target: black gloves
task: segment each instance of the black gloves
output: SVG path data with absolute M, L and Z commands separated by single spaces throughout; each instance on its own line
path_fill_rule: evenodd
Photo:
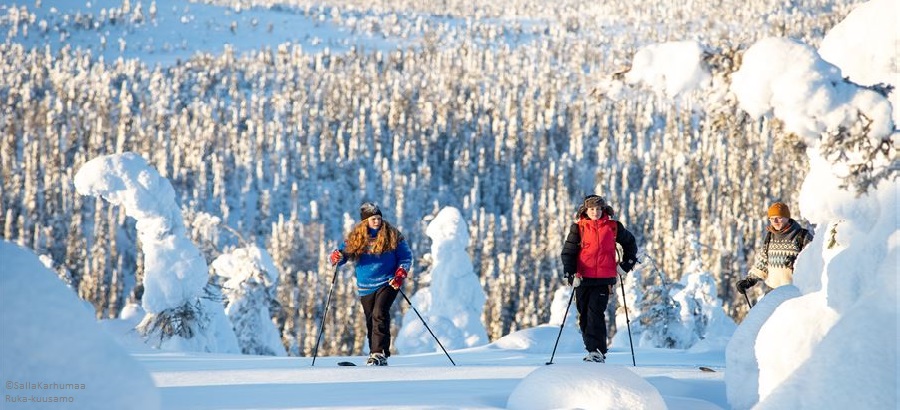
M 737 282 L 736 286 L 739 293 L 746 294 L 747 290 L 751 287 L 755 286 L 759 279 L 754 277 L 749 277 L 749 276 Z

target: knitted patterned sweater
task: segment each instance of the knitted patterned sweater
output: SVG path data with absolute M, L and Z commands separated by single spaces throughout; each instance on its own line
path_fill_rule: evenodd
M 748 275 L 764 280 L 769 287 L 774 288 L 792 283 L 792 277 L 795 260 L 804 247 L 810 243 L 813 238 L 810 232 L 802 227 L 791 218 L 787 227 L 781 231 L 775 231 L 769 228 L 762 248 L 758 249 L 755 262 Z

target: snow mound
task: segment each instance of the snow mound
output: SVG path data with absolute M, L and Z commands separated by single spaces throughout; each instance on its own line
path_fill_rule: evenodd
M 112 408 L 155 409 L 160 407 L 160 398 L 151 378 L 145 369 L 131 358 L 103 329 L 72 291 L 30 251 L 5 241 L 0 241 L 0 259 L 3 263 L 0 279 L 0 329 L 4 329 L 0 342 L 0 357 L 5 373 L 7 402 L 18 397 L 27 400 L 47 400 L 47 408 L 86 409 Z M 22 407 L 40 407 L 41 402 L 29 402 Z
M 502 349 L 515 350 L 531 353 L 545 353 L 550 354 L 553 349 L 553 343 L 559 334 L 560 329 L 558 325 L 553 325 L 546 324 L 522 330 L 507 335 L 493 342 L 491 346 Z M 576 353 L 584 351 L 584 345 L 580 334 L 575 327 L 566 326 L 564 328 L 557 347 L 556 353 Z
M 834 408 L 897 408 L 897 390 L 888 387 L 897 385 L 897 332 L 891 323 L 896 323 L 896 293 L 880 292 L 865 296 L 863 302 L 843 315 L 818 344 L 811 349 L 809 358 L 781 384 L 774 387 L 768 397 L 756 407 L 763 409 Z M 834 371 L 836 363 L 854 363 L 842 371 Z M 848 335 L 861 335 L 848 340 Z M 847 394 L 848 390 L 857 394 Z M 834 386 L 843 386 L 839 390 Z
M 528 409 L 574 408 L 589 409 L 665 409 L 667 406 L 658 390 L 645 380 L 624 367 L 605 364 L 583 363 L 575 365 L 556 365 L 540 367 L 525 377 L 511 393 L 506 408 L 523 410 Z
M 759 365 L 755 348 L 760 330 L 777 308 L 787 301 L 801 296 L 800 290 L 795 286 L 783 286 L 773 290 L 757 302 L 749 312 L 742 323 L 735 331 L 726 348 L 726 390 L 729 404 L 736 409 L 744 409 L 752 407 L 759 399 Z

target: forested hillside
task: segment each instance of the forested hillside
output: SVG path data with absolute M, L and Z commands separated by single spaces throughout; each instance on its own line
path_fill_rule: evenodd
M 361 201 L 376 201 L 409 240 L 417 259 L 408 286 L 413 292 L 429 268 L 427 222 L 444 206 L 458 207 L 469 223 L 471 257 L 488 298 L 483 319 L 491 339 L 548 321 L 551 299 L 562 274 L 558 254 L 581 197 L 592 192 L 606 197 L 643 248 L 643 270 L 657 267 L 668 280 L 678 280 L 698 245 L 704 267 L 715 275 L 727 312 L 739 318 L 746 308 L 733 289 L 733 280 L 744 275 L 764 228 L 764 212 L 770 201 L 781 200 L 793 205 L 807 166 L 799 141 L 781 132 L 777 121 L 754 121 L 738 109 L 726 86 L 745 48 L 766 35 L 788 36 L 816 45 L 824 32 L 847 14 L 852 1 L 806 2 L 719 0 L 606 2 L 601 5 L 531 1 L 430 2 L 426 0 L 334 1 L 323 7 L 305 1 L 214 1 L 237 8 L 278 6 L 283 13 L 300 13 L 379 36 L 403 38 L 409 45 L 390 50 L 360 48 L 308 52 L 297 44 L 280 44 L 250 53 L 199 54 L 174 64 L 149 66 L 138 59 L 105 61 L 82 49 L 25 48 L 9 36 L 0 47 L 0 190 L 0 235 L 37 251 L 104 318 L 117 316 L 143 274 L 134 224 L 121 210 L 75 192 L 72 178 L 84 162 L 101 155 L 133 150 L 148 159 L 175 187 L 189 230 L 208 261 L 245 242 L 266 247 L 280 270 L 278 305 L 271 308 L 291 355 L 311 353 L 332 275 L 326 256 L 356 219 Z M 673 98 L 636 88 L 617 100 L 597 91 L 597 85 L 628 69 L 634 50 L 652 43 L 692 38 L 708 45 L 712 86 Z M 322 352 L 362 350 L 365 331 L 350 269 L 341 271 Z M 34 35 L 59 36 L 59 32 L 151 23 L 151 15 L 131 19 L 136 1 L 79 26 L 74 19 L 56 19 L 50 29 L 27 17 L 42 6 L 27 2 L 18 9 L 7 7 L 0 31 L 29 30 Z

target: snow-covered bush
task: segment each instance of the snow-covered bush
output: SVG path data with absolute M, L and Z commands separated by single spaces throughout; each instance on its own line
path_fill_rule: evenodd
M 702 270 L 699 260 L 695 260 L 687 269 L 681 281 L 682 288 L 673 295 L 673 299 L 679 306 L 679 313 L 680 319 L 678 323 L 681 333 L 680 348 L 701 348 L 705 349 L 718 350 L 722 349 L 730 338 L 736 327 L 734 321 L 726 315 L 722 307 L 722 301 L 717 296 L 715 280 L 710 273 Z

